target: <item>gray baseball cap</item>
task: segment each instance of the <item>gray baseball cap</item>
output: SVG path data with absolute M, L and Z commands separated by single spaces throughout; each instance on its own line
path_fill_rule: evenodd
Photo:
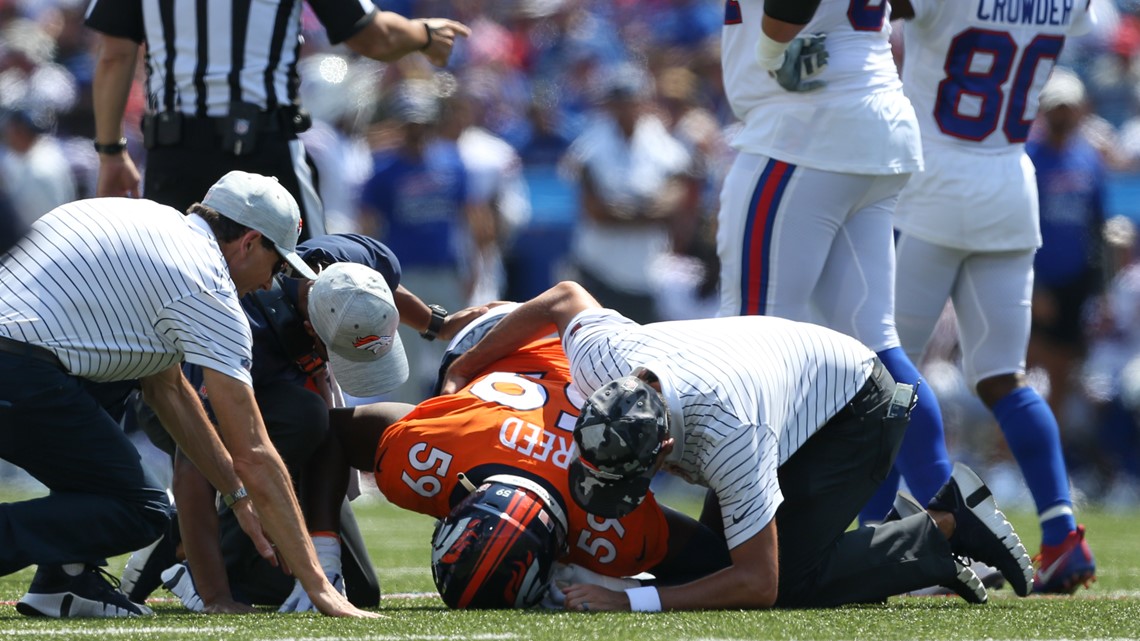
M 572 460 L 568 471 L 571 494 L 576 503 L 588 512 L 604 518 L 621 518 L 636 509 L 643 501 L 656 470 L 655 463 L 663 441 L 668 437 L 668 412 L 661 395 L 643 380 L 631 375 L 610 382 L 594 392 L 586 402 L 575 426 L 574 437 L 577 447 L 577 456 Z
M 297 241 L 302 228 L 299 206 L 291 194 L 275 178 L 236 170 L 226 174 L 211 187 L 202 201 L 203 205 L 210 207 L 231 220 L 261 233 L 274 244 L 278 252 L 296 272 L 310 279 L 316 279 L 317 275 L 295 252 Z
M 314 283 L 309 293 L 308 308 L 310 320 L 315 331 L 328 348 L 330 365 L 335 378 L 345 392 L 358 397 L 374 396 L 394 389 L 408 380 L 409 369 L 404 349 L 397 330 L 400 318 L 389 286 L 380 273 L 366 266 L 352 263 L 336 263 L 324 269 Z

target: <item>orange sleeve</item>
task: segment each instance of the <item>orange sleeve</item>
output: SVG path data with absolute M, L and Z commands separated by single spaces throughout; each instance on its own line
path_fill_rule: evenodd
M 636 510 L 622 519 L 605 519 L 586 513 L 571 502 L 569 518 L 571 525 L 567 543 L 569 547 L 567 562 L 575 563 L 606 576 L 630 576 L 648 570 L 661 562 L 667 553 L 668 527 L 665 516 L 651 493 Z

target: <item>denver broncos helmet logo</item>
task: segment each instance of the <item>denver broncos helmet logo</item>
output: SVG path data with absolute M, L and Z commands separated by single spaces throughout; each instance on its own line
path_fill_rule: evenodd
M 369 336 L 358 337 L 353 341 L 353 345 L 358 349 L 367 350 L 377 354 L 390 347 L 393 341 L 393 337 L 389 335 L 385 336 L 367 335 Z

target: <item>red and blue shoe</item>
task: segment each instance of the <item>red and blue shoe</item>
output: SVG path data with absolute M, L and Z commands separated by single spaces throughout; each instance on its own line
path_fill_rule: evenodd
M 1040 553 L 1034 558 L 1036 569 L 1033 587 L 1034 594 L 1072 594 L 1082 585 L 1087 588 L 1095 579 L 1095 560 L 1085 539 L 1085 527 L 1079 524 L 1076 530 L 1070 533 L 1062 543 L 1055 545 L 1042 545 Z

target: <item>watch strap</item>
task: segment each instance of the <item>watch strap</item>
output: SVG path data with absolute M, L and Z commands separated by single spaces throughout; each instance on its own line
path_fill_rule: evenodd
M 431 316 L 426 330 L 420 334 L 423 339 L 430 341 L 435 340 L 440 332 L 449 313 L 446 309 L 436 303 L 428 306 L 431 311 Z
M 104 155 L 115 155 L 120 153 L 125 150 L 127 143 L 127 139 L 124 137 L 113 143 L 101 143 L 97 141 L 94 141 L 93 146 L 97 153 Z
M 227 507 L 231 507 L 239 501 L 248 497 L 248 492 L 244 486 L 240 486 L 232 492 L 224 494 L 222 496 L 223 501 Z

